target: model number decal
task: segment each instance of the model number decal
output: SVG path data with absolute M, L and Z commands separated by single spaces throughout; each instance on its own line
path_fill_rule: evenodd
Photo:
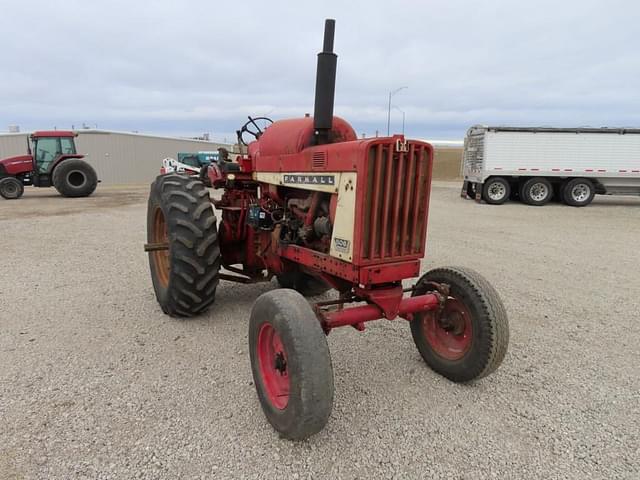
M 296 175 L 284 174 L 283 177 L 283 183 L 294 184 L 317 185 L 324 185 L 335 186 L 335 175 Z
M 349 240 L 342 239 L 337 237 L 334 239 L 334 243 L 336 251 L 344 253 L 348 253 L 349 252 L 350 242 Z

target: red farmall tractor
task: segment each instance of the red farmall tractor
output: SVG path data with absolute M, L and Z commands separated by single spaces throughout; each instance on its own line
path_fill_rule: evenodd
M 318 58 L 314 117 L 278 121 L 262 130 L 252 118 L 237 134 L 242 143 L 248 131 L 255 139 L 237 162 L 216 162 L 207 169 L 213 187 L 224 190 L 220 200 L 211 201 L 208 190 L 199 179 L 176 174 L 160 175 L 152 185 L 148 205 L 148 250 L 153 286 L 164 313 L 183 318 L 204 312 L 213 304 L 219 280 L 247 283 L 270 281 L 274 275 L 282 288 L 261 295 L 254 304 L 249 321 L 249 347 L 252 370 L 259 401 L 269 422 L 284 438 L 303 439 L 322 430 L 332 410 L 334 382 L 326 335 L 337 327 L 350 326 L 362 331 L 369 320 L 402 318 L 409 321 L 414 342 L 426 363 L 436 372 L 456 382 L 466 382 L 486 376 L 499 366 L 505 355 L 509 338 L 507 315 L 498 294 L 484 278 L 472 270 L 457 267 L 437 268 L 426 273 L 412 286 L 403 287 L 402 280 L 418 277 L 425 246 L 433 154 L 431 144 L 396 137 L 360 139 L 346 121 L 333 115 L 336 63 L 333 47 L 334 20 L 326 20 L 324 47 Z M 308 303 L 304 297 L 317 295 L 332 288 L 339 292 L 336 299 Z M 218 225 L 211 203 L 222 216 Z
M 7 199 L 16 199 L 21 197 L 24 192 L 24 186 L 47 187 L 54 186 L 62 196 L 73 197 L 84 197 L 93 193 L 98 183 L 96 172 L 87 162 L 83 161 L 84 155 L 77 153 L 74 139 L 78 135 L 71 131 L 36 131 L 30 137 L 32 144 L 27 142 L 28 154 L 0 160 L 0 195 Z

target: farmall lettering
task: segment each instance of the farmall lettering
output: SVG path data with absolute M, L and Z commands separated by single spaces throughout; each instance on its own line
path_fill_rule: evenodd
M 318 185 L 335 186 L 335 176 L 331 175 L 297 175 L 283 174 L 283 183 L 289 184 L 310 185 Z

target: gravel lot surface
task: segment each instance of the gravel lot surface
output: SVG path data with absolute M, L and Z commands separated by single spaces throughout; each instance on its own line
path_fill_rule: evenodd
M 493 207 L 459 199 L 459 184 L 436 184 L 433 190 L 427 258 L 422 269 L 451 264 L 476 268 L 492 282 L 503 298 L 511 321 L 511 343 L 504 364 L 495 374 L 472 385 L 456 385 L 428 370 L 415 348 L 406 322 L 373 322 L 364 334 L 345 327 L 329 335 L 336 385 L 334 410 L 326 430 L 308 441 L 296 444 L 279 439 L 263 417 L 252 382 L 247 345 L 247 323 L 253 300 L 276 285 L 244 286 L 222 282 L 214 308 L 205 316 L 180 322 L 163 315 L 154 298 L 144 252 L 147 187 L 124 189 L 99 187 L 95 197 L 67 200 L 50 191 L 28 191 L 20 201 L 0 201 L 0 236 L 2 247 L 2 274 L 0 278 L 0 478 L 404 478 L 634 478 L 640 478 L 640 198 L 597 198 L 592 206 L 580 209 L 553 204 L 539 209 L 516 203 Z

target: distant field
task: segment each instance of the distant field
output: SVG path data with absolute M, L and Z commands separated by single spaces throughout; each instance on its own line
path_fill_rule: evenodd
M 436 146 L 435 150 L 433 176 L 434 180 L 455 180 L 461 178 L 461 163 L 463 148 L 437 148 Z

